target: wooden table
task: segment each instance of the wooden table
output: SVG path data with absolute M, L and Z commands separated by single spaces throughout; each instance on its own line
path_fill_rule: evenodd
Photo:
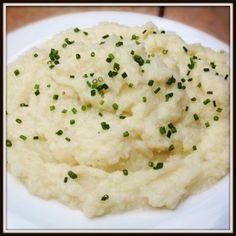
M 229 44 L 230 36 L 229 34 L 230 30 L 230 14 L 229 7 L 163 7 L 165 8 L 157 7 L 136 7 L 130 6 L 122 7 L 118 6 L 106 7 L 91 7 L 86 6 L 68 7 L 32 7 L 8 6 L 6 11 L 7 21 L 7 32 L 12 31 L 20 27 L 35 21 L 49 17 L 62 14 L 79 12 L 84 11 L 98 11 L 100 10 L 125 11 L 143 13 L 159 16 L 162 15 L 167 18 L 173 20 L 181 22 L 199 29 L 204 31 L 208 33 Z

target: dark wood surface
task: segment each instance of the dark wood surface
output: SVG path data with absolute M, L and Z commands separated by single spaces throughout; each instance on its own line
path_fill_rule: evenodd
M 32 22 L 46 18 L 52 16 L 64 14 L 68 13 L 72 13 L 84 11 L 97 11 L 101 10 L 124 11 L 142 13 L 159 16 L 158 15 L 163 13 L 163 17 L 173 20 L 181 22 L 199 29 L 208 33 L 229 44 L 230 36 L 229 37 L 230 27 L 230 14 L 229 7 L 164 7 L 164 11 L 159 7 L 139 7 L 129 6 L 123 7 L 119 6 L 105 7 L 87 7 L 83 6 L 63 7 L 32 7 L 8 6 L 6 10 L 7 28 L 7 33 Z

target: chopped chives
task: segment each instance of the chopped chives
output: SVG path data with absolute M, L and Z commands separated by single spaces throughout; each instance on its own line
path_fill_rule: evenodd
M 77 109 L 76 108 L 72 108 L 72 110 L 71 110 L 73 114 L 76 114 L 77 113 Z
M 80 59 L 81 57 L 81 55 L 80 54 L 76 54 L 76 59 Z
M 171 123 L 169 123 L 168 126 L 170 129 L 172 133 L 176 133 L 177 131 L 175 126 Z
M 166 82 L 166 84 L 171 85 L 171 84 L 176 82 L 176 80 L 172 75 Z
M 40 85 L 39 84 L 35 84 L 34 89 L 38 90 L 40 87 Z
M 93 57 L 95 57 L 95 52 L 91 52 L 90 56 Z
M 19 138 L 23 139 L 21 140 L 26 140 L 28 138 L 26 136 L 22 135 L 20 135 Z
M 192 147 L 193 151 L 196 151 L 197 149 L 196 145 L 193 145 Z
M 200 83 L 198 83 L 197 87 L 200 88 L 202 87 L 202 84 Z
M 101 117 L 103 117 L 103 114 L 100 112 L 97 114 Z
M 91 90 L 91 96 L 95 96 L 96 94 L 96 90 Z
M 194 97 L 190 99 L 192 100 L 190 101 L 196 101 L 197 100 L 196 97 Z
M 133 87 L 133 83 L 129 83 L 128 85 L 131 89 Z
M 50 107 L 50 111 L 56 110 L 55 109 L 55 105 L 51 105 Z
M 165 30 L 161 30 L 161 34 L 165 34 Z
M 215 116 L 213 117 L 214 121 L 218 121 L 219 119 L 219 117 L 217 116 Z
M 101 201 L 105 201 L 109 199 L 109 196 L 106 194 L 101 197 Z
M 104 39 L 105 39 L 109 37 L 109 34 L 107 34 L 101 37 Z
M 187 106 L 186 105 L 185 111 L 188 111 L 189 107 Z
M 64 42 L 65 41 L 68 45 L 70 45 L 74 43 L 74 41 L 70 41 L 69 38 L 65 38 Z
M 37 58 L 38 56 L 37 52 L 36 54 L 35 52 L 34 57 Z
M 34 136 L 33 138 L 34 140 L 38 140 L 39 138 L 39 136 Z
M 143 34 L 145 34 L 147 32 L 146 28 L 142 33 Z
M 203 70 L 204 72 L 208 72 L 209 70 L 209 68 L 204 68 Z
M 114 71 L 119 71 L 120 67 L 121 66 L 117 63 L 114 63 L 113 68 Z
M 159 130 L 162 135 L 166 133 L 166 130 L 164 126 L 161 126 Z
M 88 34 L 88 32 L 83 32 L 83 33 L 86 37 Z
M 126 177 L 128 174 L 128 170 L 127 169 L 123 169 L 123 173 Z
M 101 122 L 101 126 L 103 130 L 108 130 L 110 127 L 110 125 L 105 122 Z
M 217 108 L 216 111 L 220 113 L 220 111 L 221 113 L 223 109 L 221 108 Z
M 203 101 L 203 104 L 206 105 L 210 102 L 210 99 L 207 99 Z
M 208 122 L 206 122 L 205 125 L 206 128 L 210 127 L 210 123 Z
M 125 119 L 126 117 L 127 116 L 120 115 L 119 118 L 121 119 Z
M 227 73 L 224 78 L 226 81 L 229 75 Z
M 128 131 L 124 131 L 126 132 L 123 132 L 123 137 L 128 137 L 129 136 L 129 132 Z
M 162 50 L 162 54 L 165 55 L 168 53 L 168 50 L 164 50 L 166 49 Z
M 68 177 L 65 177 L 64 179 L 64 183 L 67 183 L 68 179 Z
M 165 95 L 165 100 L 167 103 L 172 96 L 173 98 L 173 93 L 169 93 Z
M 58 94 L 54 94 L 53 97 L 54 100 L 58 100 L 59 96 Z
M 71 125 L 75 124 L 75 120 L 73 119 L 71 120 L 70 121 L 70 125 Z
M 215 70 L 216 66 L 214 62 L 210 62 L 210 64 L 213 70 L 214 68 Z
M 148 86 L 152 86 L 154 84 L 154 80 L 149 80 L 148 82 Z
M 21 122 L 22 124 L 22 120 L 18 118 L 17 117 L 16 122 L 20 124 Z
M 168 130 L 167 135 L 168 138 L 170 138 L 172 133 L 170 132 L 172 131 Z
M 194 79 L 190 78 L 186 81 L 190 82 Z
M 59 130 L 55 133 L 60 136 L 63 134 L 63 131 L 61 130 Z
M 213 91 L 207 91 L 207 94 L 213 94 Z
M 147 101 L 147 97 L 142 97 L 142 100 L 145 104 Z
M 65 114 L 66 112 L 67 114 L 67 109 L 63 109 L 61 112 Z
M 76 32 L 76 33 L 80 31 L 80 30 L 77 26 L 75 29 L 74 27 L 74 32 Z
M 76 77 L 74 75 L 70 75 L 70 78 L 74 79 Z
M 65 140 L 69 142 L 72 140 L 68 137 L 66 137 Z
M 121 75 L 124 80 L 127 76 L 127 73 L 125 72 L 124 71 Z
M 216 106 L 216 101 L 214 99 L 213 104 L 213 106 L 216 107 L 217 105 Z
M 65 44 L 64 42 L 62 45 L 63 48 L 66 48 L 67 46 L 66 42 Z
M 199 116 L 195 113 L 193 116 L 194 120 L 199 120 Z
M 118 110 L 119 107 L 118 104 L 114 103 L 112 106 L 114 110 Z
M 155 164 L 151 161 L 149 161 L 148 164 L 149 167 L 153 167 L 154 165 Z
M 82 105 L 81 108 L 82 111 L 86 111 L 87 107 L 84 105 Z
M 136 62 L 140 65 L 138 66 L 142 66 L 144 64 L 144 60 L 141 56 L 137 55 L 134 55 L 133 58 L 135 61 Z
M 20 72 L 17 68 L 14 72 L 15 76 L 17 76 L 21 73 Z
M 187 53 L 188 51 L 188 49 L 184 46 L 182 47 L 185 52 Z
M 123 45 L 123 42 L 120 41 L 115 44 L 117 48 L 118 47 L 119 47 Z
M 70 178 L 75 179 L 77 178 L 77 174 L 72 171 L 68 171 L 68 173 L 67 173 Z
M 153 166 L 153 169 L 158 170 L 158 169 L 162 169 L 164 164 L 162 163 L 164 162 L 158 162 L 154 168 Z
M 159 87 L 153 92 L 156 94 L 162 89 Z
M 174 150 L 175 148 L 173 144 L 171 144 L 168 149 L 170 151 Z
M 7 139 L 6 140 L 6 145 L 7 147 L 11 147 L 12 145 L 12 144 L 11 140 Z
M 40 91 L 38 90 L 37 91 L 36 89 L 35 94 L 37 97 L 40 93 Z

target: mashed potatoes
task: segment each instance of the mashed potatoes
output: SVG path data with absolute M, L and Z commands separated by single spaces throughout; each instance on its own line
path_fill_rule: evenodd
M 31 49 L 8 66 L 7 75 L 7 152 L 8 170 L 25 184 L 31 193 L 46 199 L 55 199 L 71 207 L 81 209 L 89 218 L 113 212 L 118 212 L 146 206 L 174 208 L 187 196 L 207 188 L 229 172 L 229 108 L 228 55 L 223 52 L 216 52 L 197 44 L 187 44 L 174 33 L 158 30 L 151 22 L 141 27 L 128 27 L 111 23 L 102 23 L 87 29 L 72 28 L 60 33 L 42 45 Z

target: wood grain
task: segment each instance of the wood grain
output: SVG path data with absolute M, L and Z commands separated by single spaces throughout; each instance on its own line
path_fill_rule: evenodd
M 229 43 L 230 37 L 229 33 L 230 31 L 230 16 L 229 7 L 165 7 L 164 17 L 181 22 L 199 29 L 204 31 L 214 36 L 227 43 Z M 80 12 L 87 11 L 102 11 L 106 10 L 119 11 L 126 11 L 131 12 L 144 13 L 158 16 L 161 7 L 144 7 L 124 6 L 126 7 L 119 6 L 105 7 L 101 6 L 97 7 L 84 7 L 80 6 L 66 7 L 34 7 L 8 6 L 6 9 L 7 31 L 8 32 L 12 31 L 29 23 L 49 17 L 59 15 L 70 13 Z

